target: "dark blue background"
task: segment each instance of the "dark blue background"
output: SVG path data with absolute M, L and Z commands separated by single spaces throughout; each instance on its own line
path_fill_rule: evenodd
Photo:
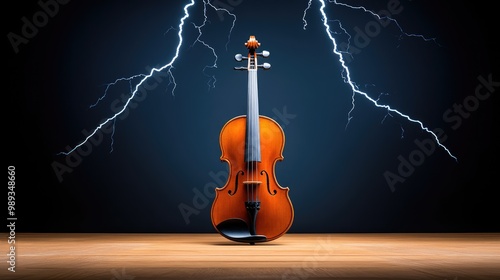
M 165 74 L 156 74 L 155 86 L 119 119 L 113 136 L 105 133 L 86 156 L 68 158 L 56 154 L 83 141 L 82 130 L 90 131 L 122 104 L 120 96 L 129 92 L 129 83 L 122 82 L 109 90 L 107 97 L 94 108 L 89 108 L 104 92 L 106 84 L 120 77 L 129 77 L 169 63 L 178 43 L 177 29 L 185 1 L 72 1 L 59 7 L 58 13 L 15 53 L 6 35 L 4 43 L 5 63 L 4 97 L 6 165 L 15 165 L 17 173 L 16 203 L 19 231 L 54 232 L 214 232 L 210 220 L 211 190 L 225 180 L 226 164 L 220 162 L 219 131 L 231 117 L 246 113 L 246 73 L 231 70 L 235 66 L 243 66 L 233 60 L 234 53 L 245 53 L 244 42 L 253 34 L 272 55 L 265 61 L 272 63 L 272 70 L 259 73 L 260 114 L 275 118 L 283 127 L 286 137 L 284 160 L 276 165 L 276 174 L 279 184 L 290 187 L 290 196 L 295 208 L 295 220 L 290 232 L 418 232 L 441 231 L 498 231 L 497 172 L 498 149 L 494 135 L 498 127 L 498 114 L 494 113 L 499 87 L 459 124 L 443 117 L 444 113 L 473 96 L 480 76 L 500 81 L 498 69 L 498 29 L 487 1 L 475 1 L 473 5 L 427 1 L 399 1 L 403 11 L 394 16 L 406 31 L 436 38 L 438 44 L 411 37 L 403 37 L 394 24 L 381 28 L 348 64 L 353 80 L 374 99 L 382 92 L 381 101 L 421 121 L 431 129 L 441 128 L 447 137 L 444 143 L 457 158 L 458 163 L 439 147 L 427 156 L 403 182 L 395 183 L 392 190 L 384 176 L 385 171 L 398 174 L 398 164 L 419 149 L 414 141 L 429 139 L 430 135 L 414 124 L 394 114 L 383 121 L 388 111 L 375 107 L 358 94 L 350 123 L 346 128 L 352 93 L 342 79 L 340 65 L 324 30 L 316 0 L 307 14 L 308 26 L 304 31 L 302 17 L 308 1 L 223 1 L 237 17 L 236 25 L 225 48 L 232 22 L 231 16 L 208 11 L 209 19 L 201 39 L 215 48 L 218 55 L 217 68 L 203 69 L 214 61 L 211 51 L 195 41 L 198 34 L 194 26 L 203 22 L 201 1 L 188 10 L 191 14 L 184 26 L 184 42 L 173 70 L 177 86 L 174 93 Z M 329 19 L 339 19 L 352 36 L 375 21 L 374 16 L 328 3 Z M 8 9 L 4 33 L 21 34 L 23 16 L 29 19 L 42 8 L 34 1 L 24 1 Z M 387 9 L 387 0 L 365 3 L 366 7 L 375 11 Z M 197 211 L 185 220 L 179 206 Z M 58 178 L 53 165 L 71 168 Z M 215 88 L 208 88 L 212 74 L 216 79 Z M 346 42 L 346 35 L 337 34 L 338 42 Z M 364 1 L 346 1 L 354 6 Z M 284 112 L 290 114 L 287 119 L 279 116 Z

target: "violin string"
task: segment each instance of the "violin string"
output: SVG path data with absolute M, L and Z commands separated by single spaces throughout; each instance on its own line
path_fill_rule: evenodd
M 251 169 L 250 171 L 251 163 L 251 140 L 252 136 L 251 129 L 251 121 L 250 117 L 251 111 L 251 105 L 250 100 L 251 102 L 251 97 L 250 95 L 252 91 L 251 84 L 251 72 L 248 72 L 249 91 L 248 94 L 248 106 L 249 108 L 247 116 L 247 144 L 246 142 L 247 148 L 247 177 L 247 183 L 250 179 L 250 177 Z M 250 201 L 250 192 L 249 188 L 252 186 L 249 184 L 246 185 L 247 193 L 247 201 Z M 250 58 L 249 56 L 248 63 L 248 67 L 246 68 L 250 69 L 251 56 Z
M 252 149 L 251 151 L 252 139 L 252 133 L 251 114 L 252 105 L 251 102 L 252 98 L 251 94 L 253 89 L 252 88 L 251 75 L 251 71 L 248 72 L 249 84 L 249 101 L 248 99 L 249 105 L 249 110 L 247 118 L 248 118 L 248 122 L 249 126 L 248 129 L 250 130 L 249 133 L 248 154 L 248 158 L 249 170 L 248 168 L 249 176 L 249 181 L 251 178 L 251 159 L 252 161 L 251 155 Z M 248 67 L 250 70 L 251 64 L 251 55 L 249 58 L 249 63 Z M 250 188 L 249 191 L 251 191 L 251 184 L 246 185 Z M 249 196 L 252 197 L 252 196 L 253 195 Z
M 258 100 L 258 91 L 257 68 L 257 55 L 255 51 L 254 49 L 254 52 L 254 80 L 254 96 L 253 100 L 254 104 L 254 128 L 257 133 L 255 133 L 254 146 L 254 151 L 255 153 L 254 158 L 255 158 L 253 174 L 254 174 L 254 181 L 257 181 L 257 173 L 255 173 L 259 171 L 257 169 L 259 154 L 259 150 L 261 150 L 257 148 L 259 144 L 258 142 L 259 140 L 259 123 Z M 258 200 L 258 184 L 254 184 L 255 191 L 255 200 L 253 201 L 257 202 Z
M 258 180 L 257 175 L 258 169 L 257 171 L 258 160 L 257 160 L 259 156 L 258 154 L 260 149 L 257 149 L 257 148 L 259 144 L 258 142 L 260 137 L 258 136 L 260 132 L 259 127 L 259 122 L 258 101 L 258 93 L 257 66 L 257 56 L 254 50 L 254 64 L 255 70 L 254 77 L 255 81 L 254 86 L 255 87 L 254 94 L 255 95 L 253 100 L 254 102 L 254 106 L 255 110 L 254 115 L 255 119 L 254 120 L 255 128 L 258 133 L 255 134 L 256 136 L 254 140 L 255 153 L 254 172 L 255 180 Z M 257 203 L 258 199 L 258 184 L 255 184 L 255 200 Z
M 253 129 L 252 138 L 252 181 L 254 181 L 254 174 L 255 170 L 254 166 L 255 162 L 255 140 L 256 136 L 255 131 L 255 79 L 254 81 L 255 72 L 254 68 L 255 64 L 255 55 L 256 54 L 252 53 L 252 83 L 252 100 L 251 98 L 252 106 L 252 131 Z M 255 186 L 256 185 L 252 184 L 252 202 L 254 202 L 254 190 Z
M 250 85 L 250 101 L 249 99 L 250 105 L 250 113 L 251 115 L 249 116 L 250 120 L 250 126 L 252 130 L 250 134 L 250 159 L 249 157 L 250 163 L 250 181 L 253 181 L 253 141 L 254 133 L 252 120 L 253 114 L 253 90 L 254 92 L 253 85 L 253 78 L 252 80 L 253 74 L 252 70 L 251 69 L 249 73 Z M 253 185 L 251 184 L 249 185 L 250 189 L 250 201 L 253 201 Z M 254 69 L 253 68 L 253 59 L 251 53 L 250 55 L 250 68 Z
M 253 176 L 252 180 L 254 181 L 256 180 L 255 176 L 257 161 L 257 138 L 258 140 L 257 133 L 257 121 L 256 119 L 258 118 L 257 111 L 256 102 L 257 98 L 256 93 L 257 95 L 257 81 L 256 77 L 257 73 L 255 69 L 254 72 L 254 84 L 253 99 L 254 107 L 253 105 L 254 111 L 254 115 L 253 113 L 254 119 L 254 136 L 255 136 L 253 141 L 254 141 L 253 147 L 254 153 L 253 172 Z M 256 66 L 256 62 L 257 64 L 256 58 L 255 51 L 254 54 L 254 69 Z M 256 193 L 257 184 L 254 184 L 254 192 Z M 256 201 L 256 198 L 253 200 Z
M 256 53 L 252 52 L 252 60 L 251 81 L 252 79 L 251 88 L 251 99 L 252 107 L 251 105 L 252 111 L 252 136 L 251 143 L 252 141 L 251 148 L 251 159 L 252 173 L 251 177 L 252 183 L 254 180 L 254 176 L 255 168 L 254 170 L 255 154 L 255 118 L 255 82 L 254 78 L 255 74 L 254 72 L 255 60 L 255 54 Z M 252 202 L 254 202 L 254 184 L 252 184 L 252 189 L 251 187 L 252 193 Z

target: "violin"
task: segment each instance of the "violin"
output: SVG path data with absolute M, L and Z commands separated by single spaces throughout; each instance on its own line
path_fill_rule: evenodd
M 247 67 L 235 67 L 234 70 L 244 70 L 248 72 L 247 115 L 237 116 L 228 121 L 221 130 L 219 140 L 221 151 L 221 161 L 227 162 L 229 169 L 228 179 L 224 186 L 215 190 L 215 196 L 211 210 L 211 221 L 216 230 L 224 237 L 232 241 L 248 243 L 253 245 L 257 242 L 265 242 L 274 240 L 285 234 L 291 226 L 294 218 L 294 210 L 288 194 L 289 188 L 279 186 L 275 174 L 275 163 L 283 160 L 283 153 L 285 138 L 284 131 L 278 123 L 271 118 L 259 115 L 258 90 L 257 72 L 259 68 L 270 69 L 271 65 L 267 62 L 261 65 L 257 63 L 258 57 L 269 57 L 269 51 L 255 52 L 260 45 L 253 35 L 249 39 L 245 44 L 248 50 L 248 56 L 244 57 L 240 54 L 234 55 L 237 61 L 247 60 Z

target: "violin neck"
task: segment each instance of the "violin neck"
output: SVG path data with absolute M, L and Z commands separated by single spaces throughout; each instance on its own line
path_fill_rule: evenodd
M 246 131 L 245 154 L 245 162 L 260 162 L 261 160 L 260 142 L 259 115 L 258 90 L 257 67 L 257 55 L 253 54 L 249 54 L 248 63 L 248 97 Z

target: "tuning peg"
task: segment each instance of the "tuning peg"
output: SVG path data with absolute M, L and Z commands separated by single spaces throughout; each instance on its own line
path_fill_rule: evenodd
M 240 54 L 236 54 L 235 56 L 235 60 L 239 62 L 243 60 L 244 59 L 248 59 L 248 58 L 243 56 Z
M 260 53 L 258 53 L 256 54 L 265 58 L 267 58 L 270 54 L 270 52 L 265 50 Z
M 246 67 L 234 67 L 234 70 L 248 70 L 248 68 Z
M 267 63 L 265 63 L 261 65 L 258 65 L 258 67 L 263 68 L 265 70 L 269 70 L 271 68 L 271 64 Z

